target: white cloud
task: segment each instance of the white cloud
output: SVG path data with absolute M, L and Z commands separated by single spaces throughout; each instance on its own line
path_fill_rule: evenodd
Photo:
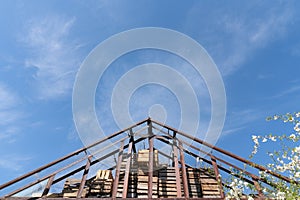
M 1 83 L 0 84 L 0 140 L 3 141 L 11 143 L 15 140 L 13 136 L 18 132 L 18 127 L 16 127 L 15 123 L 20 119 L 23 117 L 23 113 L 18 110 L 17 108 L 19 104 L 19 101 L 17 95 L 12 92 L 8 87 Z
M 288 28 L 293 22 L 295 13 L 292 2 L 289 3 L 275 2 L 271 4 L 266 2 L 265 3 L 252 1 L 250 2 L 243 2 L 243 5 L 225 5 L 217 7 L 212 11 L 201 4 L 193 7 L 187 19 L 187 29 L 195 29 L 194 19 L 199 18 L 201 26 L 197 38 L 200 43 L 203 41 L 205 46 L 218 65 L 223 75 L 229 75 L 236 71 L 244 62 L 250 58 L 256 50 L 260 49 L 276 40 L 284 37 L 288 32 Z M 189 24 L 189 20 L 194 23 Z
M 245 128 L 249 126 L 246 126 L 250 123 L 252 123 L 257 120 L 264 120 L 266 116 L 260 111 L 256 109 L 245 109 L 247 110 L 236 111 L 227 113 L 227 119 L 226 124 L 222 133 L 222 136 L 225 136 L 229 134 L 232 134 L 239 131 L 243 130 Z
M 271 97 L 270 99 L 278 98 L 288 95 L 292 94 L 299 91 L 300 90 L 300 86 L 294 86 L 290 88 L 283 91 L 278 94 Z
M 17 99 L 15 95 L 8 89 L 8 87 L 3 84 L 0 83 L 0 110 L 6 110 L 11 108 L 17 103 Z
M 38 97 L 41 99 L 55 98 L 70 93 L 77 68 L 78 68 L 80 59 L 76 53 L 77 50 L 80 46 L 70 39 L 69 41 L 71 29 L 75 21 L 74 18 L 69 19 L 59 16 L 52 16 L 41 19 L 37 19 L 30 21 L 26 24 L 27 29 L 25 37 L 21 39 L 30 50 L 30 55 L 25 62 L 26 66 L 38 69 L 35 75 L 36 82 L 37 80 L 36 86 L 38 90 Z
M 0 168 L 2 168 L 6 170 L 17 171 L 21 171 L 23 166 L 24 166 L 24 163 L 29 161 L 33 158 L 28 156 L 24 156 L 13 154 L 8 154 L 10 155 L 5 155 L 0 157 Z

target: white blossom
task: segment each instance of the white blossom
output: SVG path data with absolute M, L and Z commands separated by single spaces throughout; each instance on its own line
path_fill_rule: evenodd
M 295 140 L 296 139 L 296 135 L 295 134 L 291 134 L 289 137 L 290 139 Z

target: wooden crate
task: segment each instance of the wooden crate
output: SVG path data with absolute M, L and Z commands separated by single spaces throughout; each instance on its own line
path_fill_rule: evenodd
M 77 195 L 81 180 L 77 179 L 66 179 L 62 193 L 63 198 L 76 198 L 77 196 Z M 82 197 L 86 197 L 87 192 L 88 188 L 86 187 L 85 187 L 82 192 L 81 198 Z
M 114 182 L 111 170 L 98 170 L 95 179 L 91 181 L 90 186 L 89 192 L 89 196 L 104 197 L 110 197 L 111 191 L 112 193 L 113 182 Z
M 149 160 L 149 150 L 139 150 L 138 153 L 137 160 L 140 167 L 145 166 L 145 167 L 148 166 Z M 158 155 L 158 151 L 156 150 L 154 150 L 153 153 L 153 167 L 155 167 L 159 165 Z

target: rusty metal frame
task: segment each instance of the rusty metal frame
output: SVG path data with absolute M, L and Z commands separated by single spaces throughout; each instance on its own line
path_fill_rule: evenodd
M 133 141 L 130 141 L 129 144 L 128 152 L 126 156 L 127 159 L 126 164 L 125 174 L 123 187 L 122 198 L 126 198 L 127 196 L 128 185 L 129 177 L 130 169 L 132 154 Z
M 183 149 L 182 142 L 179 141 L 178 143 L 180 154 L 181 170 L 182 174 L 182 178 L 184 193 L 184 197 L 187 198 L 189 197 L 189 192 L 188 185 L 187 176 L 185 162 Z
M 83 161 L 89 157 L 89 155 L 86 155 L 86 156 L 64 167 L 50 174 L 27 185 L 11 192 L 9 194 L 5 195 L 6 198 L 18 193 L 24 190 L 45 180 L 49 178 L 53 175 L 55 175 L 65 170 L 70 167 Z M 52 185 L 53 185 L 65 179 L 70 176 L 75 174 L 85 169 L 85 165 L 82 166 L 58 178 L 53 181 Z M 93 165 L 113 155 L 119 151 L 117 150 L 115 150 L 101 157 L 96 160 L 92 161 L 90 165 L 92 166 Z M 139 138 L 139 139 L 134 142 L 137 143 L 138 143 L 146 139 L 147 138 Z M 128 144 L 124 146 L 124 149 L 127 149 L 129 146 L 129 144 Z
M 87 160 L 87 161 L 82 177 L 81 181 L 77 194 L 77 198 L 81 198 L 82 197 L 82 193 L 86 182 L 87 176 L 89 172 L 91 162 L 92 156 L 89 156 Z
M 0 186 L 0 190 L 6 188 L 55 165 L 84 152 L 88 155 L 86 155 L 71 163 L 61 168 L 14 191 L 9 193 L 4 197 L 9 197 L 26 189 L 36 184 L 48 179 L 46 186 L 43 191 L 42 197 L 46 198 L 50 190 L 51 186 L 78 172 L 83 171 L 83 173 L 79 189 L 77 195 L 78 199 L 82 196 L 82 192 L 86 182 L 88 173 L 91 166 L 119 152 L 117 165 L 111 168 L 112 169 L 116 168 L 116 178 L 118 178 L 120 174 L 120 168 L 124 150 L 128 148 L 127 158 L 122 197 L 127 198 L 127 193 L 129 174 L 131 163 L 132 152 L 136 153 L 136 149 L 135 144 L 140 142 L 148 138 L 149 146 L 148 180 L 148 199 L 152 199 L 152 194 L 154 162 L 154 138 L 171 146 L 173 151 L 172 156 L 168 156 L 162 152 L 158 151 L 161 155 L 165 156 L 173 161 L 175 169 L 176 179 L 177 197 L 182 198 L 181 190 L 180 173 L 179 163 L 181 165 L 182 177 L 182 181 L 184 192 L 184 199 L 189 197 L 187 180 L 185 167 L 190 165 L 185 163 L 184 154 L 188 154 L 195 158 L 200 157 L 193 152 L 183 148 L 183 144 L 187 146 L 187 142 L 178 138 L 178 134 L 193 141 L 198 144 L 208 147 L 221 154 L 227 156 L 255 169 L 266 172 L 275 177 L 290 183 L 298 183 L 280 174 L 273 172 L 262 166 L 256 164 L 250 161 L 240 157 L 220 148 L 214 146 L 180 131 L 149 118 L 137 123 L 123 130 L 114 133 L 86 147 L 82 148 L 39 168 L 1 185 Z M 200 153 L 204 153 L 210 157 L 210 160 L 204 158 L 200 158 L 213 167 L 216 179 L 220 183 L 221 199 L 225 197 L 223 189 L 224 184 L 219 176 L 220 170 L 237 177 L 253 185 L 256 189 L 260 198 L 265 198 L 259 184 L 261 182 L 272 186 L 272 184 L 252 173 L 240 168 L 233 164 L 210 153 L 204 151 L 193 145 L 189 145 L 189 147 Z M 128 136 L 129 140 L 128 144 L 124 145 L 124 140 L 127 138 L 122 139 L 120 143 L 121 148 L 110 152 L 96 160 L 92 160 L 93 156 L 87 154 L 87 149 L 89 149 L 128 131 L 129 132 Z M 133 128 L 137 127 L 146 123 L 147 123 L 148 129 L 148 137 L 142 137 L 136 140 L 134 138 Z M 221 163 L 240 171 L 252 178 L 250 179 L 234 174 L 223 165 L 217 163 Z M 58 177 L 57 174 L 71 167 L 86 160 L 86 164 Z M 118 179 L 113 183 L 112 198 L 105 198 L 108 199 L 112 199 L 116 198 L 118 187 Z M 154 135 L 152 129 L 158 130 L 163 135 Z M 157 125 L 161 127 L 160 129 L 152 125 Z M 178 154 L 178 149 L 180 154 L 180 161 Z M 171 136 L 170 132 L 174 133 Z
M 122 141 L 120 145 L 120 148 L 118 156 L 117 164 L 116 168 L 115 179 L 113 183 L 112 196 L 112 198 L 116 198 L 118 187 L 120 172 L 122 160 L 124 145 L 124 141 Z
M 172 142 L 173 146 L 174 160 L 175 173 L 176 179 L 177 180 L 176 183 L 177 197 L 182 197 L 181 188 L 180 173 L 179 168 L 178 153 L 178 149 L 176 144 L 176 140 L 174 138 L 173 140 L 173 144 Z
M 153 187 L 153 169 L 154 171 L 153 164 L 153 154 L 154 144 L 153 140 L 154 140 L 152 129 L 152 124 L 150 118 L 147 122 L 148 127 L 148 131 L 149 139 L 148 137 L 149 149 L 149 155 L 148 172 L 148 199 L 152 199 Z
M 203 145 L 223 154 L 233 158 L 248 165 L 265 172 L 270 174 L 278 178 L 290 183 L 293 182 L 294 184 L 294 181 L 293 181 L 287 177 L 284 176 L 274 172 L 262 166 L 250 161 L 243 158 L 239 156 L 220 148 L 210 144 L 204 141 L 194 137 L 190 135 L 175 129 L 171 127 L 161 123 L 154 120 L 150 120 L 154 123 L 158 125 L 167 129 L 169 129 L 183 136 L 200 144 Z
M 0 190 L 4 188 L 20 181 L 46 169 L 63 161 L 89 149 L 104 142 L 117 136 L 129 130 L 134 127 L 138 126 L 146 122 L 149 119 L 145 119 L 127 128 L 120 131 L 116 132 L 111 135 L 104 138 L 88 146 L 75 151 L 65 156 L 36 169 L 19 177 L 1 185 L 0 186 Z

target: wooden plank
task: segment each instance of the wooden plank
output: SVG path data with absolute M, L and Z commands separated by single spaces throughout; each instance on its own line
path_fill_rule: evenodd
M 161 181 L 168 180 L 178 180 L 176 176 L 174 177 L 172 177 L 168 176 L 170 177 L 166 176 L 162 176 L 164 177 L 159 177 L 159 180 L 163 180 Z M 179 180 L 180 180 L 180 179 L 179 178 Z
M 178 192 L 176 191 L 160 191 L 159 190 L 158 195 L 170 195 L 177 196 Z
M 252 179 L 254 183 L 254 185 L 259 195 L 259 197 L 263 198 L 264 196 L 264 195 L 260 186 L 258 182 L 255 178 L 252 177 Z
M 145 183 L 138 182 L 137 187 L 139 189 L 147 189 L 148 187 L 148 183 L 145 182 Z M 157 189 L 157 185 L 153 185 L 152 187 L 153 189 Z
M 173 192 L 171 191 L 176 192 L 177 191 L 176 187 L 172 187 L 174 186 L 172 185 L 164 187 L 159 187 L 158 190 L 160 192 L 166 191 Z
M 209 191 L 207 190 L 214 191 L 218 191 L 219 193 L 219 187 L 216 185 L 203 185 L 201 186 L 202 190 L 204 190 Z
M 213 191 L 207 190 L 209 191 L 204 190 L 202 191 L 203 195 L 221 195 L 219 191 Z
M 203 187 L 202 188 L 200 184 L 198 185 L 189 185 L 189 189 L 193 191 L 196 190 L 201 189 L 199 190 L 203 189 L 206 189 L 207 187 L 208 186 Z
M 138 176 L 138 182 L 147 182 L 148 184 L 148 176 Z M 156 182 L 154 183 L 158 182 L 158 177 L 153 177 L 153 182 Z
M 138 198 L 148 199 L 148 195 L 146 194 L 140 195 L 142 194 L 138 194 Z M 158 195 L 152 195 L 152 198 L 158 198 Z
M 166 177 L 166 180 L 158 180 L 158 183 L 161 184 L 176 184 L 176 179 L 172 180 L 168 180 Z

